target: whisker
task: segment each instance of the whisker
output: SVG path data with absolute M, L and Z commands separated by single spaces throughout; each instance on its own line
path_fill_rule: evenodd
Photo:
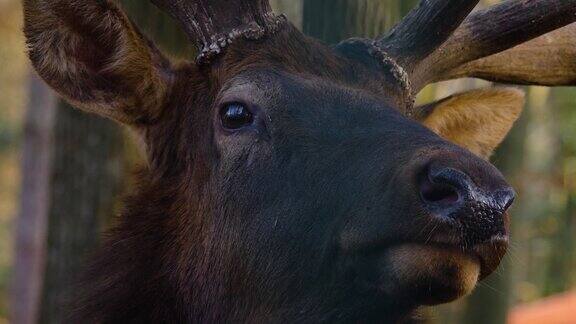
M 485 287 L 495 292 L 503 297 L 506 297 L 507 295 L 506 293 L 496 288 L 489 285 L 485 282 L 479 282 L 479 286 Z
M 426 240 L 424 244 L 427 244 L 433 236 L 434 233 L 438 226 L 438 224 L 436 224 L 432 229 L 429 234 L 427 239 Z

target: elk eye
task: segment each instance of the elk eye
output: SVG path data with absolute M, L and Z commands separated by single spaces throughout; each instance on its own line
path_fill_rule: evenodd
M 238 103 L 232 103 L 224 106 L 220 113 L 221 120 L 223 127 L 234 130 L 247 126 L 251 125 L 254 119 L 252 114 L 244 104 Z

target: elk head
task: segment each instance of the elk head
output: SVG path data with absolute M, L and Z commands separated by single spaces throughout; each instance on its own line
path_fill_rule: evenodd
M 133 129 L 145 145 L 147 164 L 137 193 L 126 204 L 126 211 L 93 263 L 76 312 L 82 322 L 125 322 L 400 321 L 418 306 L 448 302 L 469 293 L 478 281 L 496 269 L 509 242 L 507 210 L 515 195 L 500 173 L 486 161 L 520 114 L 524 96 L 518 90 L 498 88 L 468 92 L 422 107 L 414 107 L 414 96 L 429 82 L 467 76 L 524 84 L 569 85 L 576 83 L 574 25 L 538 38 L 576 20 L 576 0 L 515 0 L 469 15 L 479 0 L 424 1 L 388 34 L 375 40 L 349 39 L 331 48 L 303 35 L 282 17 L 272 14 L 267 0 L 154 0 L 176 18 L 201 51 L 197 61 L 173 65 L 145 38 L 112 0 L 25 0 L 25 28 L 32 64 L 47 83 L 78 108 L 113 119 Z

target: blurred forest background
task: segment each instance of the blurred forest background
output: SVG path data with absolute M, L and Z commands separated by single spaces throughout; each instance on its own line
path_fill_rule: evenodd
M 60 102 L 32 72 L 25 55 L 25 45 L 21 30 L 22 20 L 20 0 L 0 0 L 0 323 L 61 323 L 61 316 L 57 296 L 66 286 L 86 255 L 98 242 L 99 234 L 119 205 L 118 194 L 130 189 L 130 171 L 138 162 L 139 158 L 127 134 L 110 122 L 79 113 Z M 527 105 L 523 116 L 493 160 L 506 174 L 519 193 L 512 215 L 513 221 L 512 247 L 501 269 L 480 285 L 475 294 L 464 300 L 433 310 L 433 317 L 436 323 L 531 323 L 523 316 L 535 309 L 555 306 L 559 315 L 561 303 L 570 303 L 576 310 L 576 300 L 570 292 L 576 285 L 576 89 L 529 87 Z M 351 36 L 374 36 L 390 28 L 416 4 L 417 0 L 272 0 L 275 9 L 288 15 L 291 20 L 306 33 L 332 43 Z M 174 58 L 193 59 L 193 48 L 170 20 L 144 0 L 122 0 L 123 4 L 135 21 Z M 433 85 L 423 91 L 419 100 L 425 103 L 466 89 L 490 86 L 487 82 L 467 79 Z M 532 323 L 552 323 L 553 314 Z M 482 6 L 493 4 L 500 0 L 484 0 Z M 562 323 L 576 323 L 575 316 Z

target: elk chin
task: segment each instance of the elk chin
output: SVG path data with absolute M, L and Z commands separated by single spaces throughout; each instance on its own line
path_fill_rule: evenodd
M 435 305 L 450 302 L 465 296 L 472 292 L 480 278 L 481 265 L 479 259 L 473 255 L 463 253 L 460 249 L 413 244 L 406 244 L 395 247 L 390 247 L 383 259 L 389 272 L 380 284 L 380 289 L 389 296 L 404 296 L 419 305 Z

